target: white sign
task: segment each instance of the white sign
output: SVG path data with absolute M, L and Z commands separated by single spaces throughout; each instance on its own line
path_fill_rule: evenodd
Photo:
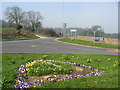
M 74 29 L 69 30 L 72 32 L 76 32 L 78 30 Z

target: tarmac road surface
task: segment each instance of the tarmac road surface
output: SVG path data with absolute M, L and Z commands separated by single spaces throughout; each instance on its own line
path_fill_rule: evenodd
M 50 54 L 68 53 L 73 54 L 105 54 L 114 55 L 118 55 L 118 53 L 109 52 L 105 49 L 102 49 L 90 47 L 81 46 L 69 44 L 67 44 L 55 41 L 56 38 L 41 38 L 39 39 L 25 40 L 9 41 L 5 41 L 1 42 L 2 44 L 2 52 L 0 53 L 35 53 Z

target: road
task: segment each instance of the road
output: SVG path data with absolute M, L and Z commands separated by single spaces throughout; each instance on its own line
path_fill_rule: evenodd
M 6 41 L 2 42 L 2 52 L 0 53 L 35 53 L 50 54 L 50 53 L 53 54 L 63 53 L 78 54 L 103 54 L 118 55 L 118 53 L 114 53 L 106 51 L 106 49 L 101 49 L 89 47 L 79 46 L 77 45 L 67 44 L 55 41 L 55 38 L 43 38 L 39 39 L 25 40 L 10 41 Z

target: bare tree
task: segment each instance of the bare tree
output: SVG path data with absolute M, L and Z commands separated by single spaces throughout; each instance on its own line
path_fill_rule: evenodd
M 30 27 L 30 22 L 28 17 L 28 13 L 26 12 L 24 12 L 24 16 L 22 20 L 21 19 L 21 23 L 24 29 L 25 28 Z
M 28 14 L 29 21 L 32 27 L 32 32 L 35 32 L 35 29 L 40 25 L 41 27 L 41 21 L 43 18 L 40 14 L 39 12 L 29 11 Z M 39 24 L 39 25 L 38 26 L 38 24 Z
M 16 24 L 16 26 L 21 24 L 22 18 L 23 20 L 24 13 L 21 8 L 20 8 L 16 6 L 12 6 L 14 7 L 9 7 L 7 8 L 5 13 L 7 20 Z

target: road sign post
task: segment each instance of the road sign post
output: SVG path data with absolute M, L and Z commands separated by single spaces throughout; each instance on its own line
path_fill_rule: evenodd
M 95 29 L 94 31 L 94 40 L 95 38 Z M 95 44 L 95 39 L 94 42 Z
M 99 30 L 103 31 L 105 29 L 103 28 L 97 28 L 97 30 Z M 102 32 L 100 32 L 100 38 L 102 38 Z
M 71 34 L 70 36 L 73 37 L 75 37 L 76 40 L 77 34 L 77 30 L 76 29 L 72 29 L 70 30 Z

